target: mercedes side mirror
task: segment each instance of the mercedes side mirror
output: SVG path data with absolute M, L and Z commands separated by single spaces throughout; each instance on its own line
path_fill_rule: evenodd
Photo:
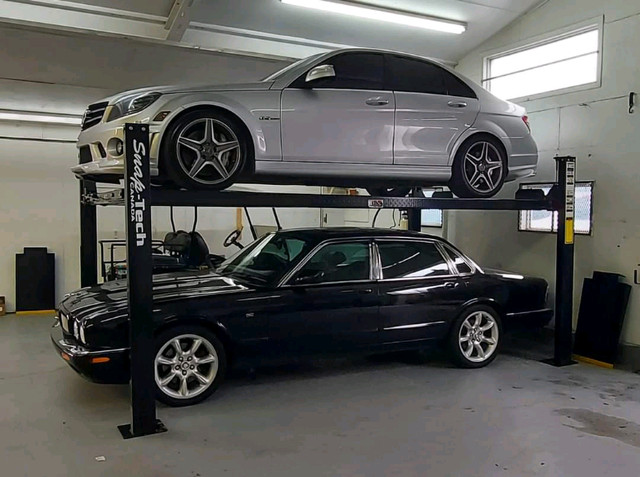
M 319 79 L 326 78 L 331 78 L 336 76 L 335 71 L 333 65 L 327 64 L 323 64 L 325 65 L 320 65 L 313 68 L 308 72 L 305 81 L 307 83 L 312 82 Z

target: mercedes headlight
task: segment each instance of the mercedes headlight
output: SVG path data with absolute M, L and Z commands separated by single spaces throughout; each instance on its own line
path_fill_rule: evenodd
M 107 122 L 111 121 L 133 114 L 141 112 L 155 102 L 162 94 L 157 92 L 151 92 L 153 93 L 135 94 L 126 96 L 118 101 L 113 105 L 107 118 Z

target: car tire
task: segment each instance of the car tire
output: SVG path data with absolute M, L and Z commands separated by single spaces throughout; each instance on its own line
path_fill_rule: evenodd
M 373 197 L 406 197 L 411 191 L 411 187 L 396 187 L 394 188 L 366 188 L 367 192 Z
M 448 346 L 452 360 L 457 366 L 465 368 L 480 368 L 486 366 L 496 358 L 501 344 L 502 326 L 498 313 L 492 307 L 481 305 L 466 308 L 454 322 L 449 335 Z
M 233 116 L 222 111 L 209 109 L 199 109 L 182 115 L 170 125 L 162 143 L 161 156 L 161 166 L 168 179 L 180 187 L 190 189 L 222 190 L 233 184 L 253 160 L 253 147 L 243 124 Z
M 463 198 L 490 198 L 497 194 L 504 184 L 507 173 L 507 160 L 503 145 L 494 137 L 487 135 L 476 135 L 464 142 L 457 151 L 452 167 L 452 175 L 449 185 L 452 192 L 457 196 Z
M 155 341 L 154 370 L 154 378 L 157 399 L 167 405 L 177 407 L 194 405 L 206 399 L 217 389 L 224 379 L 227 367 L 226 353 L 222 343 L 215 334 L 203 327 L 187 325 L 181 325 L 166 330 L 158 334 Z M 179 343 L 181 352 L 176 349 Z

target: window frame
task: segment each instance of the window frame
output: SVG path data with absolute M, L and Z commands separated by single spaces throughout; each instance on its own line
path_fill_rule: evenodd
M 381 282 L 409 281 L 422 280 L 447 279 L 458 278 L 460 274 L 440 241 L 433 239 L 427 239 L 415 237 L 375 237 L 373 241 L 374 249 L 377 257 L 376 264 L 376 281 Z M 407 277 L 383 278 L 382 261 L 378 244 L 380 242 L 409 242 L 430 243 L 434 245 L 449 268 L 449 275 L 438 275 L 422 277 Z
M 480 84 L 490 92 L 485 86 L 486 82 L 491 80 L 491 61 L 495 59 L 535 48 L 593 31 L 598 31 L 598 53 L 596 81 L 590 83 L 513 98 L 507 100 L 515 103 L 546 98 L 582 91 L 600 88 L 602 85 L 604 16 L 599 16 L 594 18 L 559 29 L 549 33 L 532 37 L 516 43 L 509 49 L 500 48 L 487 51 L 483 58 Z
M 330 239 L 321 242 L 309 251 L 309 253 L 291 270 L 284 275 L 277 287 L 278 288 L 292 288 L 305 287 L 303 288 L 331 285 L 340 284 L 370 283 L 376 280 L 376 271 L 374 265 L 374 251 L 373 242 L 370 237 L 350 237 L 348 238 Z M 369 254 L 369 279 L 346 280 L 316 283 L 298 285 L 292 282 L 300 271 L 314 256 L 322 251 L 326 247 L 332 245 L 340 244 L 341 243 L 363 243 L 368 244 Z
M 593 222 L 594 202 L 594 195 L 595 181 L 576 181 L 575 186 L 589 186 L 591 190 L 591 198 L 589 212 L 589 232 L 587 233 L 580 231 L 574 230 L 575 235 L 587 236 L 589 237 L 593 236 L 594 220 Z M 557 222 L 556 217 L 559 211 L 555 210 L 551 211 L 552 215 L 552 225 L 550 231 L 544 230 L 534 230 L 522 227 L 522 221 L 523 214 L 527 214 L 533 212 L 530 210 L 520 210 L 517 217 L 518 223 L 518 231 L 522 232 L 544 234 L 557 234 L 558 230 L 554 230 L 554 224 Z M 549 187 L 555 184 L 551 182 L 532 182 L 520 184 L 519 190 L 523 190 L 523 186 L 532 186 L 531 189 L 540 189 L 544 187 Z
M 421 227 L 443 229 L 444 227 L 444 222 L 445 218 L 443 209 L 420 209 L 420 221 Z M 439 211 L 440 220 L 439 224 L 429 223 L 425 223 L 423 211 Z M 423 196 L 428 198 L 432 198 L 434 193 L 439 192 L 439 189 L 435 189 L 425 190 L 423 188 Z M 430 191 L 431 195 L 427 196 Z

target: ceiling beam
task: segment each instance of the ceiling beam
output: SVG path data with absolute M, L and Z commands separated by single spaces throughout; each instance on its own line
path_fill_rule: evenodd
M 194 2 L 194 0 L 175 0 L 172 7 L 164 27 L 167 32 L 166 36 L 166 40 L 180 42 L 189 26 L 190 20 L 190 12 Z

